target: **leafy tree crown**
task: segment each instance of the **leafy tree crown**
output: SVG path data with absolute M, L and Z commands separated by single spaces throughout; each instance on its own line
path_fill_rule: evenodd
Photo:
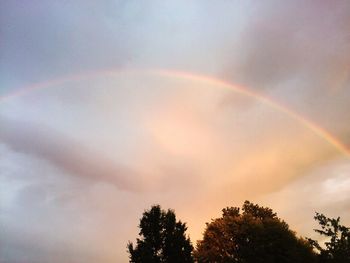
M 261 206 L 245 201 L 241 209 L 237 207 L 228 207 L 222 210 L 222 217 L 214 219 L 209 223 L 206 224 L 206 228 L 203 235 L 203 239 L 197 242 L 197 247 L 194 253 L 195 257 L 198 262 L 225 262 L 248 263 L 268 263 L 272 262 L 287 263 L 303 262 L 308 263 L 314 262 L 315 256 L 310 245 L 306 240 L 296 237 L 294 232 L 290 230 L 288 224 L 278 218 L 276 213 L 269 208 Z
M 314 218 L 318 223 L 322 229 L 313 229 L 322 236 L 326 237 L 327 241 L 324 242 L 324 246 L 321 246 L 318 241 L 311 239 L 307 239 L 310 243 L 319 253 L 320 262 L 323 263 L 329 262 L 340 263 L 350 263 L 350 228 L 340 224 L 340 217 L 336 218 L 327 218 L 324 214 L 316 213 Z
M 166 211 L 161 209 L 160 205 L 155 205 L 149 210 L 144 212 L 139 224 L 140 232 L 139 231 L 140 238 L 137 238 L 135 247 L 130 241 L 127 246 L 129 254 L 130 262 L 140 263 L 141 262 L 170 262 L 168 263 L 177 262 L 193 262 L 192 253 L 193 247 L 191 244 L 190 240 L 185 234 L 187 229 L 186 224 L 176 220 L 175 212 L 170 209 Z

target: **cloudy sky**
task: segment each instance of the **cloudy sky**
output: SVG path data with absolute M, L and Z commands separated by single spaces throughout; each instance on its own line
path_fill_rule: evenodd
M 177 216 L 187 223 L 192 241 L 198 241 L 207 221 L 220 215 L 220 210 L 227 206 L 240 206 L 245 199 L 273 208 L 299 235 L 315 237 L 313 215 L 316 210 L 332 217 L 341 216 L 343 223 L 350 225 L 350 29 L 350 1 L 207 1 L 24 1 L 2 0 L 0 7 L 0 262 L 127 262 L 126 243 L 136 239 L 138 221 L 143 211 L 153 204 L 175 209 Z

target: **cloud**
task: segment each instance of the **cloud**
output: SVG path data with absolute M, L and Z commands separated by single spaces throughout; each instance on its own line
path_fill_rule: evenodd
M 345 158 L 338 158 L 323 164 L 309 171 L 305 176 L 299 178 L 292 183 L 277 191 L 267 194 L 262 200 L 276 209 L 298 232 L 304 235 L 313 235 L 316 239 L 317 235 L 313 231 L 317 224 L 312 220 L 315 212 L 324 213 L 326 216 L 335 218 L 339 216 L 342 218 L 342 223 L 346 225 L 350 219 L 348 213 L 350 207 L 349 204 L 350 199 L 348 193 L 350 190 L 350 181 L 348 177 L 350 170 L 349 160 Z M 294 217 L 297 210 L 298 217 Z
M 327 142 L 293 119 L 250 97 L 200 82 L 154 76 L 122 75 L 118 76 L 88 78 L 40 90 L 0 104 L 0 151 L 1 223 L 6 231 L 0 237 L 1 246 L 0 261 L 48 262 L 54 259 L 60 262 L 122 262 L 126 260 L 125 244 L 137 235 L 138 217 L 152 204 L 159 203 L 165 208 L 174 208 L 181 220 L 188 222 L 192 240 L 199 238 L 207 221 L 219 215 L 223 207 L 233 205 L 238 206 L 246 199 L 271 206 L 301 235 L 310 231 L 314 209 L 337 216 L 348 210 L 348 186 L 346 160 L 336 161 L 340 154 Z M 275 1 L 254 2 L 240 1 L 184 1 L 141 3 L 137 1 L 63 1 L 46 3 L 34 0 L 30 5 L 17 1 L 0 1 L 1 58 L 0 67 L 2 92 L 9 92 L 12 88 L 43 80 L 108 68 L 164 68 L 197 72 L 239 83 L 273 98 L 330 131 L 344 142 L 350 142 L 348 114 L 350 110 L 349 67 L 349 2 Z
M 139 176 L 130 170 L 117 164 L 107 157 L 98 154 L 84 145 L 72 140 L 67 137 L 40 123 L 27 122 L 23 121 L 14 121 L 0 116 L 0 120 L 2 127 L 0 131 L 0 141 L 16 151 L 35 156 L 50 162 L 69 174 L 96 181 L 102 181 L 111 183 L 122 190 L 133 191 L 139 191 L 144 188 L 137 181 Z
M 282 3 L 278 1 L 269 1 L 261 3 L 251 3 L 246 9 L 249 20 L 245 22 L 237 43 L 231 46 L 230 57 L 221 61 L 222 69 L 221 76 L 235 83 L 240 83 L 269 96 L 286 105 L 293 110 L 317 123 L 345 143 L 349 143 L 349 126 L 343 122 L 350 109 L 349 101 L 350 95 L 350 90 L 346 88 L 350 84 L 349 71 L 350 52 L 348 24 L 350 23 L 349 2 L 345 1 L 339 1 L 332 3 L 325 1 L 320 1 L 316 3 L 301 1 L 290 1 Z
M 226 72 L 235 81 L 243 82 L 253 88 L 264 88 L 271 89 L 291 79 L 301 77 L 309 83 L 312 92 L 314 85 L 325 85 L 321 88 L 326 88 L 328 83 L 333 81 L 342 70 L 348 67 L 349 55 L 349 34 L 346 26 L 350 20 L 350 16 L 348 12 L 349 5 L 348 1 L 339 1 L 331 4 L 327 1 L 320 1 L 316 4 L 303 1 L 292 1 L 281 3 L 277 1 L 269 1 L 262 3 L 255 3 L 249 6 L 249 13 L 251 18 L 242 32 L 239 43 L 240 55 L 233 60 L 227 60 L 226 63 L 232 63 Z
M 0 5 L 0 21 L 1 35 L 3 40 L 1 44 L 1 58 L 0 67 L 5 90 L 18 87 L 31 82 L 37 82 L 85 71 L 94 70 L 98 68 L 120 68 L 132 59 L 130 32 L 122 23 L 130 23 L 131 19 L 123 21 L 124 17 L 114 14 L 113 10 L 123 11 L 125 7 L 122 2 L 113 3 L 108 1 L 101 5 L 92 3 L 79 2 L 71 3 L 45 3 L 38 1 L 33 1 L 30 5 L 17 1 L 2 1 Z

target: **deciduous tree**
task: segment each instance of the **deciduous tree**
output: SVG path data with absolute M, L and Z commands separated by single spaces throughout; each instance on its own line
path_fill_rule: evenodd
M 320 263 L 350 263 L 350 228 L 344 226 L 340 224 L 340 217 L 336 218 L 329 218 L 322 214 L 316 213 L 314 218 L 320 225 L 321 229 L 315 229 L 316 232 L 323 236 L 327 238 L 327 240 L 324 244 L 322 247 L 317 240 L 308 239 L 315 249 L 319 251 L 319 255 Z
M 187 229 L 186 224 L 176 220 L 175 214 L 173 210 L 162 210 L 160 206 L 156 205 L 157 206 L 152 206 L 150 210 L 144 212 L 139 224 L 140 232 L 139 231 L 140 238 L 137 239 L 135 248 L 131 242 L 129 242 L 128 247 L 130 262 L 137 263 L 145 262 L 150 263 L 166 262 L 171 263 L 179 263 L 177 262 L 189 263 L 193 262 L 192 253 L 193 247 L 191 244 L 190 240 L 185 233 Z
M 288 224 L 278 218 L 276 214 L 269 208 L 261 207 L 246 201 L 242 208 L 242 213 L 238 207 L 229 207 L 222 210 L 222 217 L 213 220 L 207 224 L 202 240 L 198 241 L 196 250 L 194 254 L 195 258 L 198 262 L 226 262 L 249 263 L 304 263 L 308 263 L 315 262 L 315 255 L 312 250 L 312 246 L 305 240 L 297 237 L 294 232 L 290 230 Z

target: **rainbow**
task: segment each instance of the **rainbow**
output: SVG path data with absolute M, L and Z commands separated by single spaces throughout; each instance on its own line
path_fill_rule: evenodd
M 284 105 L 265 95 L 256 92 L 246 87 L 230 83 L 226 81 L 212 77 L 204 75 L 180 71 L 159 69 L 143 70 L 117 70 L 113 69 L 109 70 L 92 71 L 79 74 L 69 75 L 49 81 L 37 83 L 22 87 L 11 93 L 1 96 L 0 97 L 0 102 L 32 92 L 36 90 L 57 86 L 66 82 L 75 81 L 94 78 L 102 76 L 128 74 L 146 74 L 155 75 L 172 78 L 176 78 L 194 81 L 203 82 L 203 83 L 232 90 L 240 94 L 256 99 L 272 108 L 285 114 L 297 121 L 323 139 L 329 143 L 342 154 L 349 158 L 350 158 L 350 149 L 329 132 L 305 117 L 301 115 Z

